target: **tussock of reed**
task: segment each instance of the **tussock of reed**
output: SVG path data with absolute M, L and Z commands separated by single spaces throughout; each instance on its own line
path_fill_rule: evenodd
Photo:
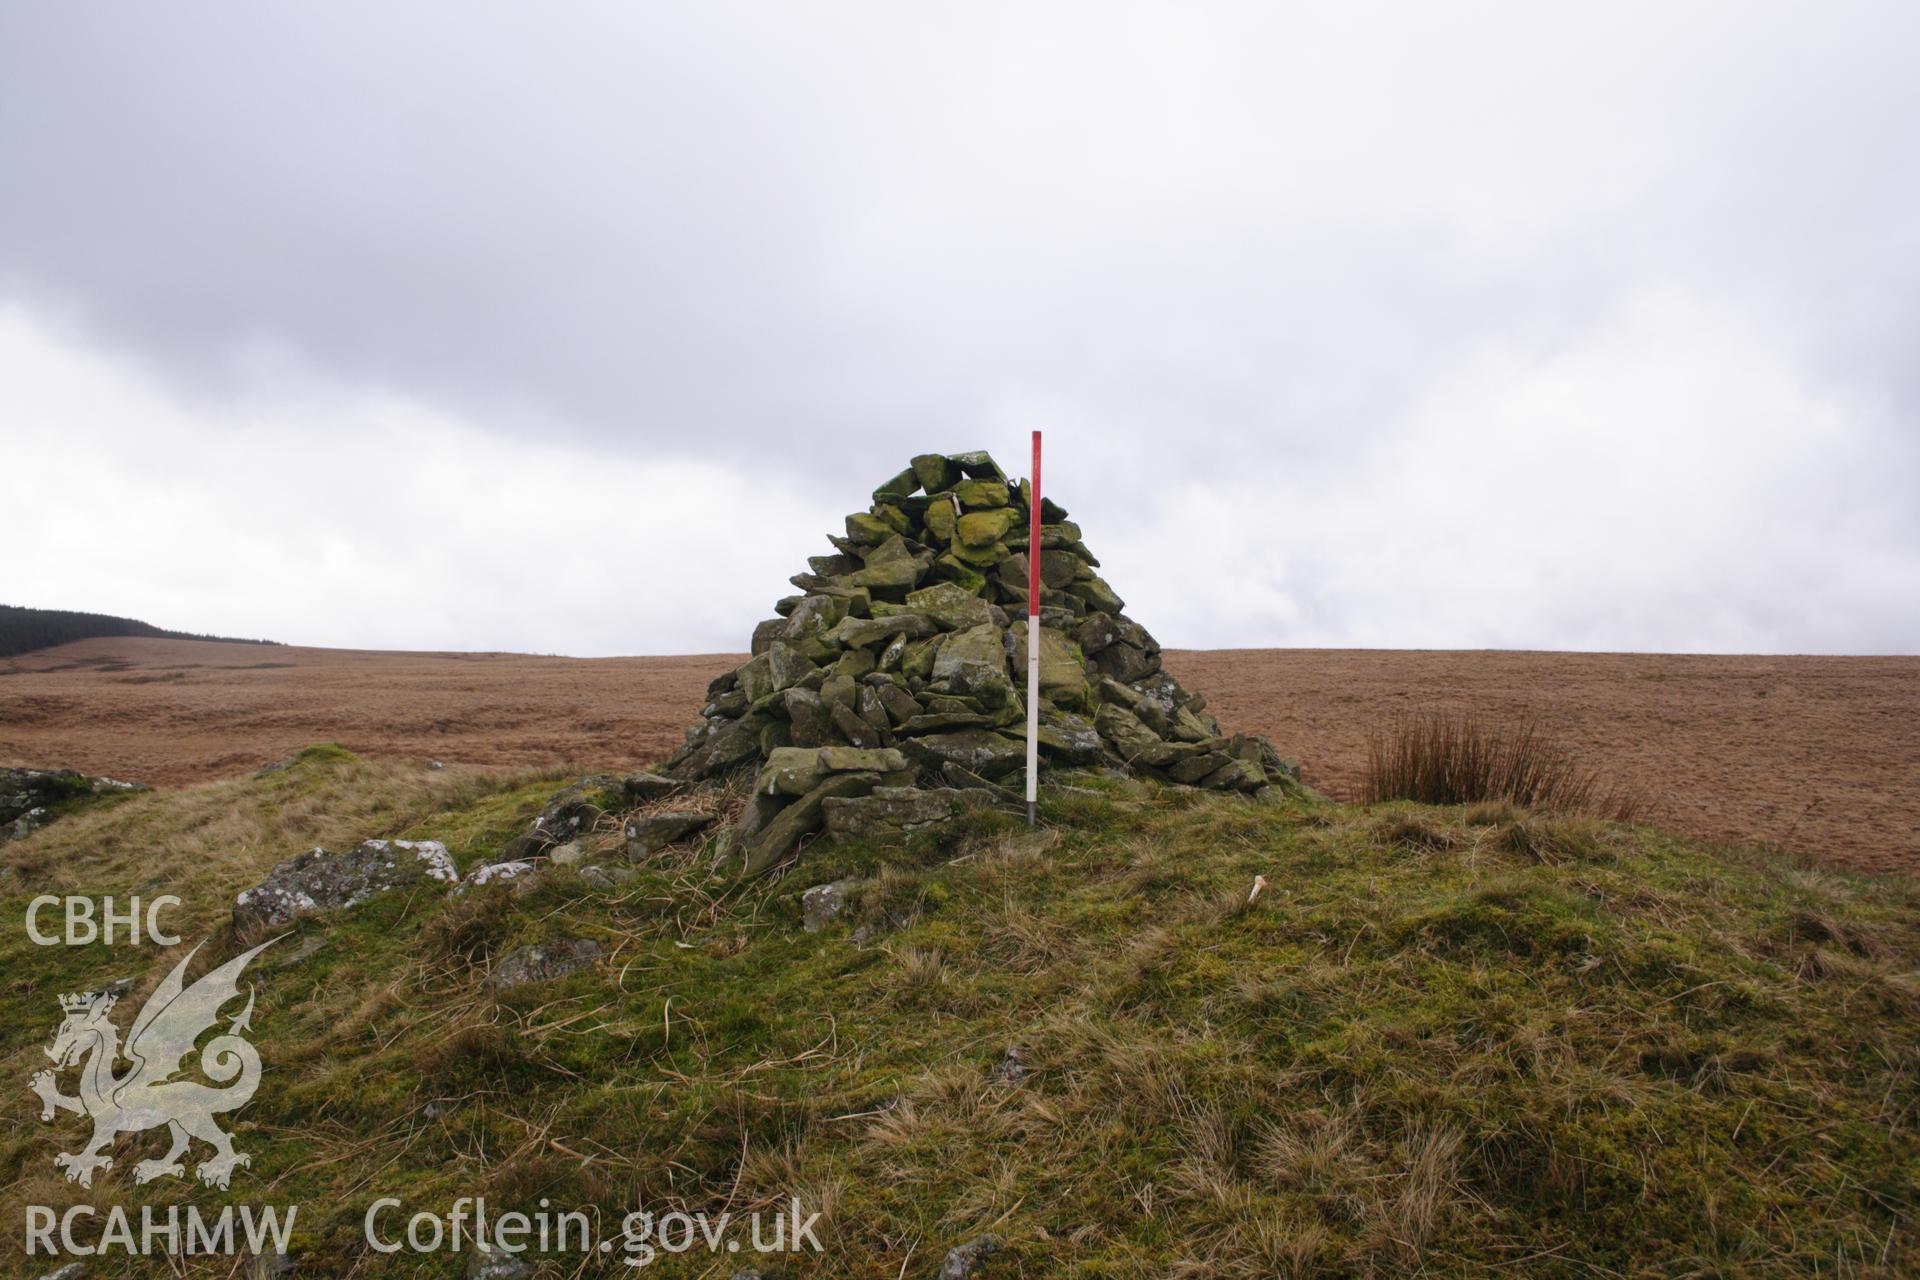
M 1568 750 L 1542 736 L 1531 722 L 1506 723 L 1484 720 L 1469 712 L 1435 709 L 1401 716 L 1369 735 L 1363 798 L 1369 802 L 1407 800 L 1439 806 L 1505 801 L 1530 808 L 1632 821 L 1641 811 L 1641 801 L 1580 764 Z

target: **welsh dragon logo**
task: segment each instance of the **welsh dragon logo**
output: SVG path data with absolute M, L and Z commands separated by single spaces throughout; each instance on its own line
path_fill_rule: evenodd
M 202 1034 L 216 1023 L 221 1008 L 239 995 L 238 979 L 245 966 L 275 939 L 249 950 L 185 987 L 184 974 L 199 946 L 182 959 L 148 999 L 132 1023 L 123 1049 L 119 1031 L 108 1017 L 119 997 L 101 992 L 59 996 L 65 1018 L 46 1054 L 57 1065 L 34 1074 L 30 1086 L 43 1102 L 42 1121 L 52 1121 L 59 1110 L 88 1115 L 95 1125 L 92 1137 L 81 1152 L 57 1154 L 54 1161 L 70 1181 L 90 1188 L 95 1171 L 112 1167 L 106 1151 L 120 1134 L 168 1126 L 172 1145 L 161 1158 L 144 1160 L 135 1165 L 135 1181 L 143 1184 L 163 1176 L 185 1176 L 182 1158 L 194 1137 L 213 1146 L 215 1154 L 196 1168 L 202 1183 L 226 1189 L 234 1168 L 250 1164 L 250 1156 L 234 1150 L 231 1137 L 214 1122 L 214 1115 L 239 1110 L 253 1097 L 261 1077 L 261 1061 L 255 1047 L 240 1034 L 250 1030 L 253 995 L 227 1028 L 200 1049 L 200 1070 L 220 1088 L 191 1079 L 175 1079 Z M 61 1094 L 56 1074 L 80 1065 L 79 1096 Z M 124 1057 L 125 1071 L 115 1066 Z

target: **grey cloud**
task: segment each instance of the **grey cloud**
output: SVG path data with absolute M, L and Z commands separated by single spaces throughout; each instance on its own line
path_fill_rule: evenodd
M 1909 64 L 1920 13 L 1904 4 L 1801 6 L 1196 6 L 594 5 L 187 5 L 137 11 L 16 5 L 0 22 L 0 291 L 88 333 L 209 404 L 288 394 L 290 366 L 327 385 L 387 389 L 447 407 L 483 430 L 630 458 L 704 457 L 759 483 L 860 477 L 923 445 L 1018 442 L 1031 424 L 1055 430 L 1065 500 L 1127 542 L 1141 512 L 1185 512 L 1170 492 L 1267 476 L 1269 536 L 1234 573 L 1273 580 L 1288 603 L 1238 617 L 1196 601 L 1170 631 L 1193 644 L 1319 640 L 1911 648 L 1916 617 L 1884 594 L 1920 557 L 1915 509 L 1920 169 L 1901 160 L 1920 98 Z M 1634 533 L 1632 512 L 1575 504 L 1583 524 L 1549 541 L 1576 566 L 1643 557 L 1649 583 L 1676 557 L 1693 577 L 1686 591 L 1639 587 L 1645 618 L 1484 570 L 1508 598 L 1499 626 L 1403 615 L 1345 582 L 1345 564 L 1432 578 L 1418 545 L 1374 561 L 1426 489 L 1392 474 L 1419 457 L 1430 481 L 1477 491 L 1472 463 L 1487 450 L 1547 442 L 1511 484 L 1545 484 L 1596 429 L 1564 401 L 1535 403 L 1525 437 L 1487 434 L 1468 405 L 1435 422 L 1462 371 L 1492 359 L 1518 378 L 1604 346 L 1649 295 L 1697 300 L 1674 362 L 1710 361 L 1723 328 L 1757 358 L 1787 361 L 1808 410 L 1798 429 L 1844 436 L 1844 470 L 1771 453 L 1800 483 L 1704 505 L 1751 539 L 1683 529 L 1678 546 Z M 1720 450 L 1743 447 L 1729 378 L 1693 383 L 1703 402 L 1643 395 L 1618 379 L 1657 378 L 1657 353 L 1641 351 L 1577 385 Z M 1787 609 L 1742 553 L 1789 565 L 1885 563 L 1880 585 L 1851 583 L 1819 615 Z M 1428 556 L 1501 554 L 1496 508 Z M 1711 449 L 1678 449 L 1694 490 L 1719 484 Z M 1167 533 L 1149 520 L 1134 555 Z

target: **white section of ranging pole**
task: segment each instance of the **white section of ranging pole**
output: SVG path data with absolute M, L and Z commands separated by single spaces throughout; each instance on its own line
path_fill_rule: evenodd
M 1038 615 L 1029 613 L 1028 626 L 1026 777 L 1026 799 L 1030 826 L 1034 826 L 1037 804 L 1037 740 L 1040 668 L 1038 635 L 1039 625 Z
M 1030 828 L 1036 824 L 1038 769 L 1038 727 L 1040 672 L 1040 587 L 1041 539 L 1040 535 L 1041 431 L 1032 432 L 1032 457 L 1029 502 L 1029 608 L 1026 634 L 1027 664 L 1026 803 Z

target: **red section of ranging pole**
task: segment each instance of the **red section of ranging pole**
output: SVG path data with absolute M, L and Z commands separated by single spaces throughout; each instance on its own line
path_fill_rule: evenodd
M 1032 453 L 1029 503 L 1030 507 L 1029 568 L 1029 603 L 1027 633 L 1028 667 L 1027 710 L 1026 797 L 1030 827 L 1034 824 L 1037 804 L 1039 670 L 1041 573 L 1042 548 L 1041 543 L 1041 431 L 1032 432 Z
M 1029 619 L 1038 619 L 1040 612 L 1041 572 L 1041 431 L 1032 432 L 1029 560 Z

